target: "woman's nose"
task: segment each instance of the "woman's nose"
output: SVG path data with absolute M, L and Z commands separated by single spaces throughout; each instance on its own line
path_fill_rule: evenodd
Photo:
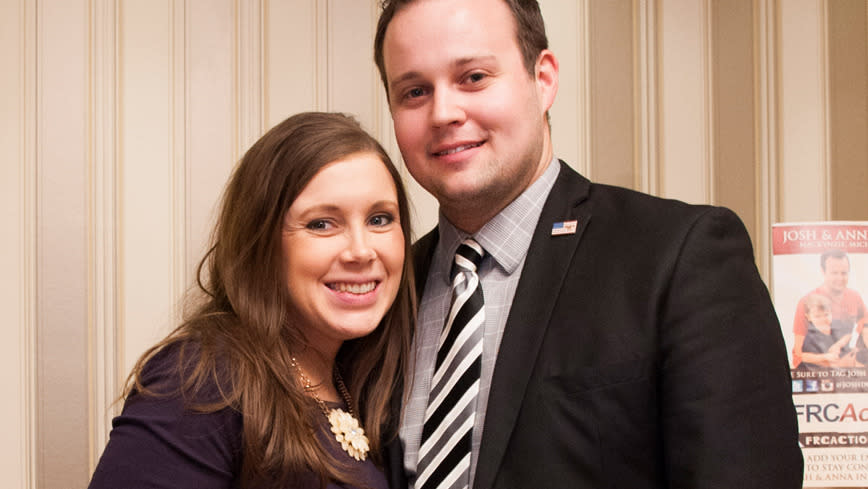
M 346 248 L 344 251 L 344 259 L 351 262 L 365 262 L 370 261 L 376 258 L 376 252 L 371 245 L 369 236 L 363 231 L 355 231 L 350 233 Z

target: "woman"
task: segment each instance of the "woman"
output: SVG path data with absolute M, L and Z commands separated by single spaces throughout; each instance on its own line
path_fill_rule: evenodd
M 144 354 L 128 378 L 124 411 L 114 420 L 110 440 L 91 481 L 91 489 L 162 487 L 217 488 L 312 488 L 334 483 L 349 487 L 386 488 L 380 453 L 384 441 L 394 438 L 397 420 L 389 401 L 404 376 L 415 303 L 409 257 L 410 236 L 408 203 L 399 175 L 383 148 L 353 120 L 340 114 L 301 113 L 274 127 L 248 150 L 227 185 L 210 250 L 199 265 L 199 296 L 192 315 L 166 338 Z

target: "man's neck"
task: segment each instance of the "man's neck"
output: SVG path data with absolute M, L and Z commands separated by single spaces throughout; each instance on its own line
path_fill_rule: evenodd
M 440 210 L 453 226 L 462 231 L 471 235 L 476 233 L 488 222 L 495 217 L 538 180 L 545 172 L 552 163 L 553 155 L 550 141 L 546 138 L 541 157 L 534 171 L 524 184 L 515 189 L 512 193 L 499 199 L 491 196 L 478 195 L 476 199 L 453 202 L 440 200 Z
M 832 289 L 828 287 L 824 286 L 823 287 L 823 288 L 827 295 L 832 298 L 837 299 L 841 298 L 843 296 L 844 292 L 845 289 Z

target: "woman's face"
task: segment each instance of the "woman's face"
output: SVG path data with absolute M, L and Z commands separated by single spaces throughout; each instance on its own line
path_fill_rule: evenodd
M 391 176 L 378 155 L 370 153 L 358 153 L 328 164 L 319 171 L 293 202 L 284 219 L 282 246 L 287 285 L 295 319 L 312 346 L 323 353 L 336 353 L 343 341 L 367 335 L 375 329 L 395 299 L 400 284 L 404 257 L 404 244 L 396 188 Z

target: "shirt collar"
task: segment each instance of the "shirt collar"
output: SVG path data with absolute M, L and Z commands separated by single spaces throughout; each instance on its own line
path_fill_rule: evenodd
M 526 255 L 543 206 L 559 173 L 560 165 L 557 159 L 553 158 L 544 173 L 499 213 L 472 236 L 508 275 L 516 271 Z M 456 228 L 441 212 L 438 221 L 439 237 L 434 263 L 438 263 L 443 267 L 440 271 L 448 283 L 452 259 L 461 241 L 470 236 Z

